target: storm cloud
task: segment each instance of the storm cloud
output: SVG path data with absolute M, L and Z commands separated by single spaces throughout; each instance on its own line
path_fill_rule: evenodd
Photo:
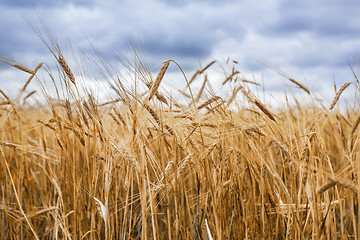
M 255 76 L 264 75 L 270 71 L 264 62 L 277 67 L 285 72 L 301 73 L 310 88 L 313 86 L 314 91 L 325 91 L 316 87 L 320 81 L 329 86 L 335 80 L 338 85 L 347 82 L 352 74 L 348 64 L 353 64 L 360 52 L 360 16 L 360 3 L 356 0 L 334 1 L 336 0 L 324 1 L 299 0 L 291 1 L 280 0 L 258 1 L 189 1 L 143 0 L 139 1 L 91 0 L 61 1 L 39 0 L 5 0 L 0 2 L 1 13 L 0 18 L 0 54 L 32 66 L 43 60 L 48 52 L 46 48 L 32 28 L 39 29 L 44 32 L 40 21 L 45 21 L 48 28 L 66 53 L 68 47 L 78 47 L 86 51 L 91 50 L 93 45 L 106 56 L 109 49 L 121 52 L 125 46 L 129 46 L 129 39 L 135 42 L 150 62 L 156 65 L 169 58 L 178 60 L 190 74 L 198 68 L 199 64 L 214 59 L 236 59 L 239 63 L 239 68 Z M 5 65 L 0 63 L 0 85 L 5 89 L 7 82 L 2 77 L 1 72 L 9 68 Z M 271 89 L 275 89 L 279 82 L 270 78 L 268 82 Z M 30 26 L 25 19 L 30 20 Z M 277 89 L 284 89 L 280 85 Z

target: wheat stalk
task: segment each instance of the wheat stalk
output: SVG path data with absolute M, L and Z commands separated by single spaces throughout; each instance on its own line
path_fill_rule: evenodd
M 276 122 L 275 117 L 273 115 L 261 102 L 256 99 L 255 98 L 254 103 L 265 115 L 266 115 L 272 120 L 275 122 Z
M 38 70 L 42 67 L 43 63 L 41 63 L 43 62 L 39 63 L 33 72 L 33 73 L 26 82 L 21 90 L 21 92 L 24 92 L 27 87 L 33 78 L 36 74 Z
M 202 74 L 203 73 L 211 66 L 215 63 L 216 63 L 216 60 L 214 60 L 211 62 L 202 69 L 200 70 L 198 74 Z
M 215 96 L 209 99 L 205 102 L 196 108 L 199 110 L 218 100 L 222 98 L 218 96 Z
M 329 110 L 332 110 L 338 101 L 340 97 L 340 96 L 351 83 L 352 82 L 348 82 L 343 85 L 342 86 L 336 94 L 336 95 L 333 100 L 330 107 L 329 106 Z
M 1 61 L 7 64 L 20 70 L 30 74 L 34 74 L 34 71 L 26 67 L 11 59 L 1 56 L 0 57 L 0 61 Z
M 355 122 L 352 128 L 351 135 L 353 136 L 356 130 L 360 123 L 360 115 Z
M 288 78 L 289 80 L 290 81 L 306 92 L 310 95 L 310 91 L 307 89 L 309 88 L 307 88 L 303 85 L 297 81 L 292 78 Z
M 166 72 L 168 68 L 171 61 L 172 60 L 168 60 L 164 62 L 163 63 L 163 64 L 159 71 L 154 83 L 152 84 L 148 98 L 148 100 L 151 100 L 154 95 L 155 95 Z
M 223 85 L 224 85 L 228 82 L 232 80 L 234 76 L 240 73 L 239 71 L 234 71 L 234 70 L 233 68 L 232 72 L 225 80 L 222 84 Z
M 235 100 L 236 96 L 240 89 L 241 91 L 242 87 L 243 86 L 239 86 L 239 87 L 233 89 L 233 92 L 231 96 L 227 102 L 226 107 L 227 107 Z
M 328 190 L 329 189 L 337 185 L 351 190 L 356 193 L 358 192 L 358 190 L 356 186 L 354 184 L 350 183 L 337 179 L 331 179 L 331 181 L 320 188 L 317 192 L 317 194 L 321 194 Z
M 201 97 L 202 94 L 205 88 L 206 84 L 208 80 L 207 76 L 205 73 L 205 77 L 201 87 L 198 93 L 196 99 L 195 97 L 195 102 L 198 102 Z
M 63 70 L 68 77 L 71 82 L 75 85 L 76 85 L 75 78 L 70 68 L 65 60 L 65 59 L 61 53 L 60 53 L 57 58 L 57 60 Z

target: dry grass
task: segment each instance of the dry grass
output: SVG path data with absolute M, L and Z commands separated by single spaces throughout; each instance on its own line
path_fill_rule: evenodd
M 349 83 L 345 84 L 337 93 L 329 110 L 315 106 L 291 106 L 286 102 L 283 109 L 275 110 L 261 101 L 250 89 L 247 81 L 235 81 L 238 71 L 234 69 L 223 77 L 225 83 L 233 81 L 232 95 L 228 98 L 204 94 L 211 77 L 206 71 L 215 61 L 198 71 L 187 84 L 187 102 L 178 102 L 161 91 L 160 84 L 172 60 L 165 61 L 159 71 L 153 82 L 146 81 L 144 90 L 129 91 L 121 82 L 111 85 L 118 95 L 105 103 L 100 103 L 91 95 L 81 97 L 75 83 L 75 76 L 57 47 L 53 52 L 59 66 L 59 77 L 66 83 L 69 79 L 73 84 L 65 84 L 66 97 L 48 98 L 47 105 L 31 106 L 21 104 L 34 95 L 26 89 L 42 64 L 32 70 L 7 60 L 10 65 L 31 74 L 15 101 L 1 90 L 0 121 L 0 239 L 234 239 L 360 239 L 359 201 L 360 179 L 358 175 L 360 163 L 359 124 L 360 120 L 358 108 L 335 110 L 334 106 Z M 195 99 L 189 86 L 195 78 L 203 74 L 205 78 Z M 310 95 L 309 90 L 298 82 L 290 80 Z M 354 80 L 355 92 L 360 87 Z M 145 70 L 131 69 L 144 74 Z

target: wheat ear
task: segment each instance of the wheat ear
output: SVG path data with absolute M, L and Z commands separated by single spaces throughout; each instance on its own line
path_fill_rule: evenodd
M 62 54 L 59 54 L 58 58 L 57 56 L 57 60 L 63 70 L 68 77 L 71 82 L 75 85 L 76 85 L 75 78 L 70 68 L 64 58 Z
M 168 68 L 171 61 L 172 60 L 168 60 L 166 61 L 165 61 L 160 69 L 158 74 L 155 80 L 154 84 L 152 84 L 150 91 L 150 93 L 148 97 L 148 100 L 152 100 L 150 99 L 156 94 L 161 82 L 162 81 L 166 71 L 167 71 Z
M 309 88 L 307 88 L 303 85 L 297 81 L 291 78 L 288 78 L 289 80 L 290 81 L 306 92 L 310 95 L 310 91 L 307 89 Z
M 332 110 L 338 101 L 340 97 L 340 96 L 351 83 L 352 82 L 348 82 L 343 85 L 342 86 L 336 94 L 336 95 L 333 100 L 329 109 L 330 110 Z

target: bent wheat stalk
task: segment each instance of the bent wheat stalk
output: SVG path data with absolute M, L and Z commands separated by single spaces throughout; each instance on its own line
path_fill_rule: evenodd
M 332 110 L 338 101 L 340 97 L 340 96 L 351 83 L 352 82 L 348 82 L 343 85 L 342 86 L 336 94 L 335 98 L 333 100 L 330 107 L 329 106 L 329 110 Z
M 158 74 L 154 83 L 151 87 L 149 97 L 148 95 L 148 100 L 151 100 L 154 95 L 156 94 L 161 82 L 162 81 L 166 71 L 167 71 L 168 68 L 171 61 L 172 60 L 168 60 L 166 61 L 165 61 L 160 69 Z

